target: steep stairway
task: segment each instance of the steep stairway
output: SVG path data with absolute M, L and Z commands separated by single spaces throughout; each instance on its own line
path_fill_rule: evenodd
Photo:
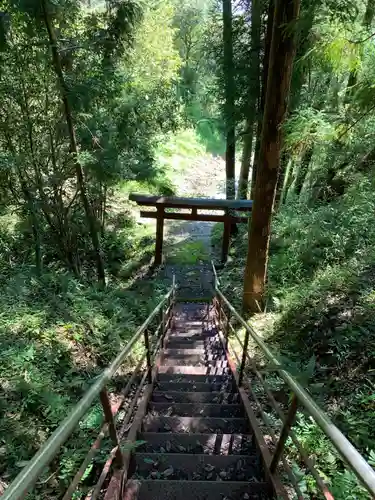
M 124 499 L 129 500 L 241 500 L 274 498 L 270 484 L 265 478 L 263 467 L 253 434 L 222 344 L 209 313 L 207 304 L 190 304 L 177 305 L 172 329 L 167 332 L 158 368 L 158 373 L 137 440 L 143 444 L 137 447 L 132 459 Z

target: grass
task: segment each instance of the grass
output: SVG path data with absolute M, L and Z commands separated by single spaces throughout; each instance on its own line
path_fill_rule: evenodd
M 176 245 L 169 249 L 168 256 L 168 264 L 183 264 L 190 265 L 197 264 L 201 262 L 209 262 L 210 258 L 210 255 L 206 245 L 201 241 L 185 241 L 181 243 Z
M 284 207 L 274 220 L 270 254 L 266 313 L 253 319 L 269 343 L 288 364 L 288 370 L 304 371 L 309 364 L 313 372 L 306 383 L 313 396 L 330 415 L 334 421 L 371 463 L 375 464 L 375 405 L 375 319 L 375 227 L 372 220 L 375 208 L 374 182 L 364 177 L 350 187 L 343 196 L 328 204 L 319 204 L 309 207 L 294 200 Z M 315 459 L 319 469 L 330 482 L 336 499 L 368 499 L 352 474 L 344 472 L 341 461 L 335 453 L 329 454 L 326 439 L 310 421 L 302 418 L 297 425 L 297 433 Z M 247 235 L 243 227 L 232 248 L 232 260 L 221 274 L 221 281 L 229 299 L 241 308 L 243 270 L 246 256 Z M 308 499 L 315 494 L 313 485 L 302 469 L 298 471 Z M 218 241 L 220 235 L 218 229 L 213 235 Z

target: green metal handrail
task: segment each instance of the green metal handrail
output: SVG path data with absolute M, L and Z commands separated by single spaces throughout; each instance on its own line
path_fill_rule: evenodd
M 174 297 L 176 286 L 174 278 L 173 284 L 171 288 L 142 325 L 138 329 L 134 335 L 123 349 L 113 361 L 96 380 L 90 388 L 65 419 L 44 444 L 25 467 L 21 471 L 1 496 L 2 500 L 21 500 L 35 483 L 39 476 L 43 471 L 51 462 L 57 454 L 62 446 L 68 439 L 74 431 L 82 418 L 89 409 L 94 401 L 101 393 L 107 384 L 131 352 L 134 346 L 145 332 L 151 323 L 162 310 L 167 302 Z
M 218 286 L 218 281 L 216 271 L 213 265 L 214 273 L 214 288 L 220 304 L 225 304 L 230 312 L 245 329 L 246 333 L 244 345 L 246 345 L 250 335 L 268 360 L 272 365 L 275 372 L 277 372 L 291 390 L 295 398 L 307 411 L 324 433 L 338 452 L 370 494 L 375 498 L 375 472 L 365 459 L 351 443 L 334 424 L 328 416 L 315 402 L 302 386 L 298 383 L 296 379 L 285 370 L 280 362 L 254 330 L 241 316 L 220 290 Z M 288 416 L 284 424 L 279 441 L 279 446 L 275 451 L 275 456 L 277 460 L 273 460 L 271 466 L 275 466 L 281 457 L 297 408 L 294 403 L 291 407 L 292 412 Z M 240 373 L 243 372 L 247 349 L 245 349 L 240 368 Z

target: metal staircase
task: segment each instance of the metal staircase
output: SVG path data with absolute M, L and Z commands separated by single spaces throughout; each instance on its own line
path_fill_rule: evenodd
M 225 349 L 221 341 L 212 316 L 208 314 L 206 304 L 180 304 L 175 309 L 175 319 L 173 327 L 167 334 L 154 387 L 136 440 L 144 443 L 135 452 L 130 472 L 130 480 L 126 486 L 124 498 L 128 500 L 139 499 L 213 500 L 225 498 L 229 500 L 274 498 L 272 484 L 265 479 L 264 467 L 233 375 L 229 366 Z
M 312 399 L 308 393 L 284 368 L 274 354 L 248 323 L 238 313 L 221 291 L 214 267 L 211 297 L 199 304 L 196 296 L 191 303 L 178 303 L 177 287 L 174 280 L 168 293 L 104 372 L 94 380 L 90 388 L 36 454 L 21 471 L 1 497 L 5 500 L 18 500 L 26 498 L 49 498 L 44 491 L 46 481 L 38 480 L 49 465 L 56 467 L 62 457 L 63 448 L 91 407 L 99 402 L 104 410 L 101 429 L 65 492 L 57 497 L 66 500 L 73 498 L 116 500 L 180 500 L 231 500 L 307 498 L 291 466 L 289 451 L 292 447 L 306 476 L 311 475 L 317 493 L 310 498 L 333 499 L 329 479 L 322 477 L 309 454 L 302 446 L 293 432 L 293 425 L 301 412 L 312 419 L 330 441 L 332 447 L 343 459 L 342 468 L 352 471 L 370 498 L 375 498 L 375 471 Z M 249 341 L 255 344 L 268 364 L 266 369 L 278 382 L 285 397 L 284 405 L 277 397 L 267 378 L 249 353 Z M 124 364 L 128 373 L 127 383 L 121 391 L 114 394 L 109 390 L 111 380 Z M 87 485 L 85 471 L 98 463 L 102 465 L 94 469 L 94 481 Z M 104 455 L 106 449 L 104 465 L 94 460 L 99 451 Z M 270 411 L 276 417 L 270 421 Z M 104 447 L 108 442 L 112 443 L 109 449 Z

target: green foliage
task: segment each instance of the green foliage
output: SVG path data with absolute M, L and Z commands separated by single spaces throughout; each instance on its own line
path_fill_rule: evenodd
M 210 256 L 206 246 L 203 242 L 199 241 L 192 241 L 188 242 L 183 242 L 180 244 L 176 244 L 176 246 L 169 251 L 168 262 L 172 264 L 198 264 L 202 262 L 207 262 L 210 260 Z
M 2 391 L 0 429 L 6 453 L 1 455 L 0 466 L 2 477 L 8 481 L 19 471 L 22 462 L 31 458 L 38 448 L 58 425 L 96 377 L 126 343 L 165 292 L 165 285 L 147 280 L 142 283 L 124 282 L 114 278 L 105 291 L 78 281 L 70 275 L 61 271 L 44 274 L 41 282 L 36 279 L 27 265 L 11 269 L 4 266 L 1 270 L 3 290 L 0 306 L 0 337 L 2 370 L 0 380 Z M 82 422 L 80 428 L 68 442 L 60 462 L 59 476 L 61 485 L 66 487 L 80 464 L 102 421 L 102 412 L 99 406 L 93 407 Z M 144 238 L 133 234 L 132 248 L 127 257 L 135 263 L 145 251 Z M 51 490 L 49 499 L 55 497 Z
M 334 497 L 340 500 L 348 499 L 369 500 L 370 496 L 363 487 L 359 485 L 356 476 L 351 472 L 347 470 L 342 470 L 342 462 L 329 441 L 313 421 L 302 416 L 300 416 L 295 428 L 295 432 L 301 444 L 306 450 L 310 450 L 314 453 L 315 461 L 314 465 L 323 479 L 327 482 Z M 299 486 L 302 486 L 308 498 L 319 494 L 314 479 L 298 466 L 295 461 L 294 470 L 299 478 Z M 295 449 L 291 453 L 295 460 L 299 460 Z
M 175 30 L 172 25 L 174 19 L 175 11 L 173 4 L 170 2 L 160 2 L 146 10 L 141 26 L 136 36 L 135 45 L 131 55 L 132 65 L 132 78 L 134 87 L 141 89 L 145 92 L 149 92 L 156 88 L 163 86 L 169 87 L 176 82 L 176 76 L 180 68 L 181 62 L 178 52 L 174 45 L 174 39 L 176 35 Z
M 324 111 L 318 111 L 311 108 L 301 109 L 292 115 L 285 125 L 285 131 L 286 135 L 285 148 L 293 155 L 297 156 L 304 152 L 310 147 L 321 146 L 322 143 L 332 141 L 335 137 L 335 131 Z
M 270 253 L 267 297 L 267 313 L 258 319 L 268 342 L 285 362 L 285 367 L 297 378 L 310 365 L 310 371 L 301 382 L 366 458 L 372 460 L 375 442 L 372 430 L 375 424 L 374 397 L 375 380 L 373 366 L 375 338 L 374 307 L 374 253 L 375 237 L 373 218 L 375 207 L 373 178 L 356 173 L 342 196 L 328 203 L 318 203 L 308 206 L 301 200 L 290 199 L 274 219 Z M 308 419 L 301 417 L 296 428 L 296 433 L 314 461 L 323 478 L 327 479 L 336 499 L 354 498 L 365 499 L 369 498 L 353 474 L 344 469 L 344 465 L 317 426 Z M 242 275 L 247 244 L 247 233 L 241 227 L 232 249 L 232 259 L 220 276 L 222 285 L 231 301 L 240 307 L 239 298 L 242 294 Z M 317 494 L 314 479 L 307 475 L 295 449 L 290 447 L 290 456 L 307 499 Z

